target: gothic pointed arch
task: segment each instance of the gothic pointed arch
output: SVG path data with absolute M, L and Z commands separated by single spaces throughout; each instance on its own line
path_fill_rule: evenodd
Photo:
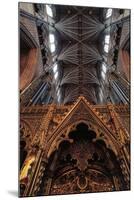
M 23 91 L 31 82 L 35 77 L 37 69 L 37 65 L 39 53 L 38 50 L 38 45 L 34 38 L 27 28 L 21 22 L 20 27 L 20 90 Z
M 76 103 L 65 117 L 59 121 L 59 123 L 56 128 L 53 132 L 48 138 L 48 140 L 46 148 L 46 154 L 48 158 L 52 152 L 56 149 L 58 148 L 58 146 L 62 140 L 64 140 L 68 139 L 68 135 L 70 131 L 76 128 L 77 124 L 83 122 L 91 129 L 96 132 L 97 135 L 96 140 L 99 139 L 106 141 L 107 146 L 111 148 L 115 153 L 117 155 L 118 155 L 120 143 L 117 141 L 118 133 L 115 132 L 107 121 L 100 113 L 93 109 L 91 105 L 86 100 L 84 97 L 80 97 Z

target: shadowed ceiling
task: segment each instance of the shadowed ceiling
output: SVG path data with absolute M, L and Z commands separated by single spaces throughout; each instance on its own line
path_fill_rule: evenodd
M 49 48 L 47 63 L 45 69 L 48 73 L 49 71 L 53 78 L 53 93 L 55 93 L 55 102 L 60 103 L 68 104 L 74 101 L 81 95 L 87 98 L 92 104 L 105 103 L 106 97 L 103 92 L 106 88 L 107 91 L 107 77 L 108 65 L 107 58 L 109 54 L 111 37 L 110 34 L 115 31 L 111 29 L 110 25 L 112 14 L 113 9 L 86 7 L 69 6 L 57 5 L 47 5 L 45 7 L 47 15 L 45 19 L 46 23 L 45 26 L 47 29 L 47 36 L 46 43 Z

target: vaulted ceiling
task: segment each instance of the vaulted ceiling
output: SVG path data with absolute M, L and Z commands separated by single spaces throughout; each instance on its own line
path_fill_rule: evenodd
M 47 64 L 46 71 L 48 71 L 52 74 L 53 78 L 53 83 L 52 83 L 55 93 L 55 98 L 57 102 L 62 103 L 70 103 L 75 100 L 81 95 L 85 96 L 90 102 L 94 104 L 101 103 L 105 101 L 105 97 L 102 91 L 102 83 L 103 85 L 103 90 L 106 83 L 107 84 L 106 72 L 107 70 L 107 60 L 108 52 L 110 41 L 110 29 L 109 25 L 112 14 L 112 9 L 107 9 L 87 7 L 68 6 L 54 5 L 46 5 L 46 10 L 48 15 L 46 19 L 47 23 L 48 36 L 47 40 L 47 44 L 50 48 L 49 57 Z

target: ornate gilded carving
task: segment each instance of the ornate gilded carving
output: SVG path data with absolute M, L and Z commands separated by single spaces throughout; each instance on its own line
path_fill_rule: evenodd
M 62 105 L 34 106 L 28 108 L 22 109 L 22 117 L 28 122 L 38 114 L 38 123 L 33 119 L 31 122 L 30 126 L 23 127 L 21 137 L 28 141 L 29 134 L 32 140 L 28 142 L 30 149 L 25 162 L 25 165 L 29 155 L 37 152 L 35 163 L 33 169 L 31 178 L 27 185 L 27 189 L 23 195 L 48 194 L 60 194 L 73 193 L 88 192 L 121 190 L 124 183 L 125 189 L 129 188 L 129 154 L 128 150 L 129 140 L 129 135 L 120 118 L 120 113 L 123 113 L 123 116 L 127 115 L 128 111 L 127 106 L 114 106 L 110 104 L 106 106 L 91 105 L 84 97 L 80 97 L 75 104 L 67 106 Z M 70 137 L 70 133 L 77 132 L 77 126 L 82 123 L 85 124 L 89 132 L 88 136 L 91 137 L 91 142 L 86 142 L 82 140 L 75 141 L 75 139 Z M 49 161 L 55 152 L 59 152 L 54 162 L 53 167 L 49 167 Z M 69 149 L 60 152 L 61 146 L 64 142 L 70 145 Z M 102 150 L 97 149 L 97 144 L 105 144 Z M 109 170 L 108 172 L 104 170 L 106 165 Z M 111 154 L 113 151 L 114 157 L 110 158 Z M 38 124 L 38 128 L 35 128 L 34 124 Z M 45 180 L 43 187 L 41 183 Z M 112 173 L 109 178 L 108 173 Z M 28 129 L 31 125 L 32 129 Z M 60 174 L 56 174 L 59 170 Z M 93 171 L 93 168 L 98 171 Z M 94 135 L 92 139 L 92 133 Z M 114 159 L 117 159 L 116 163 Z M 24 170 L 24 164 L 22 168 Z M 116 166 L 118 162 L 118 167 Z M 61 162 L 61 164 L 57 163 Z

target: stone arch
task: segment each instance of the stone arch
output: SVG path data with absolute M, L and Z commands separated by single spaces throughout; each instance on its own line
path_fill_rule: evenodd
M 57 149 L 58 149 L 60 143 L 64 140 L 66 140 L 70 142 L 71 143 L 73 142 L 68 136 L 70 132 L 71 131 L 75 130 L 77 125 L 81 123 L 85 123 L 88 127 L 88 129 L 94 131 L 96 134 L 96 139 L 94 140 L 101 139 L 106 142 L 107 147 L 113 150 L 116 156 L 117 155 L 118 157 L 118 149 L 119 147 L 116 140 L 115 140 L 111 137 L 110 133 L 106 134 L 104 128 L 98 127 L 100 128 L 100 132 L 96 131 L 97 130 L 96 127 L 97 127 L 96 123 L 93 123 L 88 120 L 82 119 L 81 119 L 76 122 L 71 123 L 65 126 L 62 130 L 63 131 L 57 132 L 57 136 L 52 140 L 51 138 L 51 141 L 48 141 L 48 144 L 46 148 L 47 157 L 48 159 L 51 154 L 51 153 Z M 103 133 L 103 135 L 101 138 L 100 133 L 104 132 Z
M 34 78 L 36 74 L 37 69 L 37 64 L 39 53 L 38 46 L 35 40 L 31 34 L 23 24 L 21 22 L 20 27 L 20 90 L 23 91 L 31 82 Z

